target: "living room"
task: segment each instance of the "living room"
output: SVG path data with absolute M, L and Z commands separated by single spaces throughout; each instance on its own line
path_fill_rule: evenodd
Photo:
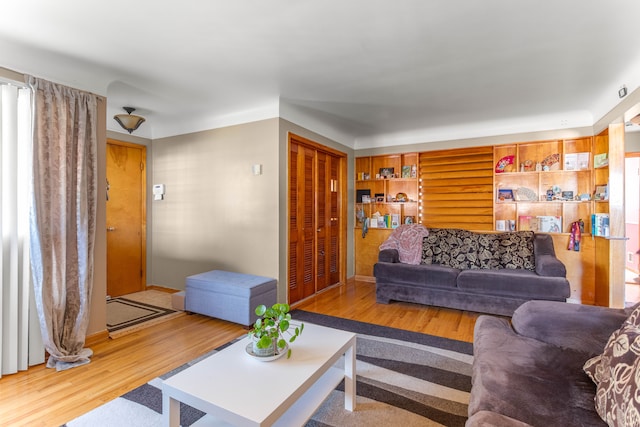
M 81 49 L 76 30 L 69 30 L 55 47 L 53 35 L 72 25 L 38 23 L 39 30 L 15 28 L 25 4 L 14 2 L 3 19 L 1 78 L 22 81 L 27 73 L 105 96 L 107 103 L 101 117 L 100 162 L 104 165 L 106 138 L 144 145 L 147 149 L 147 283 L 182 290 L 185 276 L 210 269 L 232 270 L 278 278 L 279 301 L 287 298 L 287 138 L 291 132 L 348 155 L 348 198 L 343 276 L 347 282 L 355 275 L 353 196 L 354 158 L 365 155 L 432 150 L 595 135 L 619 122 L 640 102 L 637 55 L 632 49 L 621 49 L 627 37 L 633 38 L 631 13 L 624 13 L 619 22 L 605 26 L 604 35 L 591 34 L 594 23 L 617 12 L 603 3 L 581 18 L 574 11 L 583 9 L 578 2 L 564 2 L 549 9 L 528 3 L 524 11 L 498 2 L 462 12 L 446 4 L 424 5 L 413 2 L 394 7 L 383 4 L 332 5 L 336 14 L 282 2 L 257 7 L 239 6 L 224 15 L 225 5 L 185 7 L 183 22 L 198 18 L 197 23 L 174 31 L 175 23 L 155 5 L 136 6 L 131 12 L 135 21 L 157 11 L 162 40 L 153 61 L 144 55 L 146 37 L 137 25 L 127 26 L 104 5 L 96 12 L 69 1 L 57 7 L 92 17 L 92 25 L 83 22 L 90 53 Z M 88 335 L 104 338 L 106 315 L 106 238 L 105 200 L 98 199 L 100 221 L 96 236 L 96 270 Z M 190 73 L 207 61 L 199 54 L 189 63 L 185 57 L 190 50 L 207 52 L 212 62 L 227 64 L 208 71 L 208 79 L 218 81 L 213 90 L 222 101 L 200 100 L 198 82 L 207 79 Z M 323 47 L 334 51 L 313 52 L 315 38 L 295 51 L 284 38 L 276 37 L 274 28 L 295 29 L 294 36 L 305 41 L 305 27 L 291 25 L 291 21 L 306 21 L 309 33 L 334 33 Z M 112 117 L 130 104 L 147 121 L 131 135 L 118 126 Z M 170 62 L 182 63 L 183 70 L 172 75 L 183 84 L 166 92 L 156 92 L 157 72 Z M 194 39 L 181 39 L 191 27 L 216 28 L 206 49 L 195 48 Z M 265 66 L 274 50 L 282 68 L 306 65 L 307 80 Z M 357 59 L 342 76 L 343 82 L 324 80 L 321 75 L 349 58 Z M 477 39 L 469 46 L 470 33 L 480 38 L 489 27 L 500 28 L 492 35 L 495 48 L 483 48 Z M 625 133 L 625 151 L 640 152 L 638 133 Z M 406 102 L 398 109 L 382 105 L 389 92 L 402 95 Z M 418 84 L 402 87 L 396 79 L 381 93 L 371 91 L 396 75 Z M 235 36 L 244 43 L 215 51 L 213 40 L 232 40 Z M 165 200 L 151 200 L 152 184 L 166 184 Z M 254 85 L 263 63 L 271 90 Z M 103 60 L 96 58 L 100 37 L 113 52 Z M 552 45 L 560 40 L 547 57 L 534 55 L 536 46 Z M 108 29 L 91 28 L 98 14 L 108 19 Z M 97 192 L 106 193 L 106 175 L 100 170 Z M 375 45 L 388 57 L 367 57 Z M 155 70 L 138 71 L 142 62 L 149 62 Z M 319 87 L 327 96 L 311 93 L 307 86 Z M 552 15 L 548 29 L 542 31 L 539 24 Z M 566 36 L 571 33 L 589 40 L 581 43 Z M 638 6 L 624 1 L 624 8 L 633 13 Z M 187 101 L 178 100 L 182 91 L 193 96 Z M 456 74 L 456 81 L 444 81 L 446 73 Z M 549 79 L 530 90 L 527 83 Z M 253 175 L 252 166 L 261 164 L 261 174 Z M 621 97 L 617 94 L 623 85 L 629 93 Z M 600 75 L 596 83 L 581 80 Z M 177 105 L 166 115 L 167 103 Z M 263 17 L 273 17 L 273 29 Z M 353 23 L 356 36 L 346 31 Z M 486 88 L 481 94 L 472 92 L 477 87 Z M 478 62 L 467 66 L 464 57 Z M 424 59 L 432 54 L 436 65 Z M 281 83 L 286 91 L 272 90 Z M 357 86 L 359 94 L 346 91 Z M 428 68 L 442 66 L 438 73 Z M 233 81 L 241 81 L 232 91 Z

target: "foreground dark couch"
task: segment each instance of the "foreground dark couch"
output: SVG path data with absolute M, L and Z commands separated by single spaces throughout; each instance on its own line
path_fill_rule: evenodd
M 524 302 L 531 300 L 565 301 L 570 295 L 570 287 L 566 277 L 566 267 L 556 258 L 552 237 L 547 234 L 539 234 L 528 231 L 501 233 L 478 233 L 456 229 L 429 229 L 429 234 L 422 242 L 422 263 L 418 265 L 400 263 L 398 249 L 384 249 L 379 252 L 378 262 L 374 267 L 377 302 L 387 304 L 392 300 L 410 302 L 494 314 L 510 316 Z
M 472 376 L 472 386 L 467 427 L 486 426 L 516 427 L 529 426 L 606 426 L 596 411 L 594 401 L 596 386 L 582 368 L 587 360 L 602 353 L 609 338 L 627 319 L 631 310 L 618 309 L 543 301 L 533 301 L 524 304 L 514 312 L 511 325 L 508 319 L 483 315 L 478 318 L 474 334 L 474 358 Z M 617 425 L 639 425 L 624 423 Z

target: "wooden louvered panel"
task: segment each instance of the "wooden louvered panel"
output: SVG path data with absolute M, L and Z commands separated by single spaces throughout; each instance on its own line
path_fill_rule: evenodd
M 298 277 L 296 269 L 298 263 L 297 250 L 297 242 L 294 241 L 289 244 L 289 283 L 288 281 L 289 291 L 290 295 L 294 296 L 294 297 L 299 299 L 301 295 L 300 290 L 298 286 Z
M 290 148 L 289 159 L 289 207 L 290 211 L 289 220 L 289 233 L 297 232 L 298 208 L 298 176 L 297 172 L 298 168 L 298 147 L 296 144 L 292 144 Z
M 326 247 L 329 228 L 327 211 L 331 209 L 328 202 L 329 193 L 328 182 L 328 157 L 326 153 L 318 152 L 316 163 L 316 225 L 317 229 L 316 238 L 317 243 L 316 260 L 317 269 L 316 276 L 316 291 L 328 287 L 328 260 L 326 255 L 329 249 Z
M 331 155 L 329 159 L 329 172 L 330 176 L 329 189 L 330 216 L 329 221 L 329 258 L 328 262 L 329 278 L 328 286 L 339 283 L 340 279 L 340 224 L 339 220 L 340 216 L 340 207 L 339 190 L 338 186 L 340 174 L 340 165 L 341 161 L 339 157 Z
M 419 171 L 421 182 L 421 222 L 426 226 L 436 228 L 461 228 L 473 230 L 489 230 L 493 228 L 493 152 L 492 147 L 476 147 L 468 149 L 444 150 L 420 153 L 419 162 L 420 166 Z

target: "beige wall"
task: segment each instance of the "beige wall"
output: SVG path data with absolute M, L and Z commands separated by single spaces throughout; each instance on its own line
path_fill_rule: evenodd
M 106 98 L 100 97 L 98 103 L 98 144 L 97 148 L 98 156 L 98 187 L 97 210 L 97 221 L 95 242 L 94 263 L 94 277 L 91 302 L 90 319 L 87 331 L 87 336 L 106 331 L 106 106 L 107 102 Z M 100 197 L 100 195 L 105 195 L 105 197 Z
M 155 140 L 152 157 L 153 171 L 151 184 L 166 184 L 165 200 L 152 202 L 152 225 L 149 231 L 152 236 L 150 282 L 156 285 L 183 290 L 187 276 L 215 269 L 220 269 L 277 278 L 281 290 L 278 266 L 279 198 L 278 118 Z M 254 176 L 251 169 L 254 164 L 262 164 L 262 175 Z

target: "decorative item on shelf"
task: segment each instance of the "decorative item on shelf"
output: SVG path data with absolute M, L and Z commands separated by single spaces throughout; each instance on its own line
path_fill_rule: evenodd
M 523 187 L 521 187 L 516 190 L 516 196 L 518 201 L 537 201 L 538 197 L 535 191 L 529 188 Z
M 608 199 L 608 185 L 598 185 L 600 186 L 596 186 L 596 189 L 594 195 L 594 200 L 599 201 L 607 201 Z
M 358 224 L 363 224 L 366 217 L 365 214 L 364 209 L 361 207 L 356 207 L 356 217 Z
M 589 201 L 591 199 L 589 194 L 587 193 L 583 193 L 578 196 L 577 197 L 579 201 Z
M 393 177 L 394 173 L 394 168 L 392 167 L 385 167 L 379 169 L 379 174 L 381 178 L 389 178 Z
M 405 202 L 409 201 L 407 194 L 402 192 L 400 192 L 396 194 L 395 201 L 398 202 Z
M 571 223 L 570 232 L 570 240 L 568 246 L 568 250 L 580 251 L 581 236 L 584 234 L 584 222 L 580 219 Z
M 367 204 L 371 203 L 371 199 L 370 195 L 362 195 L 362 203 L 367 203 Z
M 508 189 L 504 188 L 506 189 L 498 189 L 497 194 L 497 201 L 500 202 L 509 202 L 514 200 L 513 190 L 512 189 Z
M 535 167 L 535 171 L 542 171 L 542 164 L 540 162 L 536 162 Z
M 264 305 L 260 305 L 255 308 L 255 312 L 258 317 L 254 324 L 252 329 L 248 334 L 252 342 L 246 348 L 247 353 L 259 360 L 266 361 L 274 360 L 286 354 L 288 359 L 291 355 L 291 349 L 288 344 L 294 342 L 298 336 L 302 334 L 304 327 L 303 323 L 297 326 L 291 322 L 290 307 L 288 304 L 283 304 L 277 303 L 270 307 Z M 288 339 L 285 337 L 285 333 L 289 335 Z M 294 326 L 293 332 L 289 329 Z
M 554 196 L 554 192 L 552 188 L 551 188 L 546 191 L 546 201 L 552 201 Z
M 411 176 L 411 166 L 409 165 L 405 165 L 403 166 L 402 167 L 402 178 L 410 178 Z
M 506 231 L 506 225 L 507 221 L 505 220 L 496 220 L 496 231 Z
M 524 163 L 524 172 L 531 172 L 535 170 L 535 164 L 533 160 L 526 160 Z
M 559 170 L 560 168 L 560 155 L 559 153 L 555 153 L 546 157 L 542 162 L 542 164 L 543 170 L 550 171 Z
M 562 191 L 561 194 L 561 200 L 567 201 L 571 201 L 574 200 L 574 192 L 572 191 Z
M 412 224 L 414 223 L 414 219 L 413 216 L 405 216 L 404 220 L 404 224 L 408 224 L 406 225 Z
M 415 165 L 411 165 L 411 178 L 417 178 L 417 166 Z
M 375 202 L 380 203 L 384 203 L 384 193 L 375 193 Z
M 513 155 L 508 155 L 510 156 L 505 156 L 500 159 L 496 164 L 495 169 L 495 173 L 511 172 L 514 168 L 510 165 L 513 165 L 514 160 L 515 156 Z

